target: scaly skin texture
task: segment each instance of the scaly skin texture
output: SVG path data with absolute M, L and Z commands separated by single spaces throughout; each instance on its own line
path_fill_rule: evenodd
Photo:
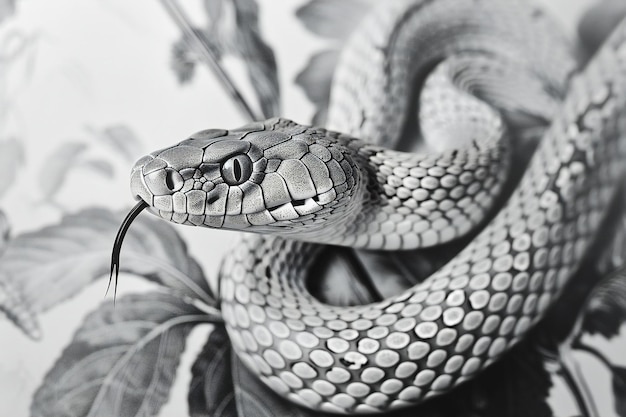
M 156 152 L 137 162 L 132 175 L 132 192 L 147 202 L 154 213 L 177 223 L 251 231 L 225 260 L 220 275 L 221 309 L 233 347 L 240 359 L 274 391 L 310 409 L 342 413 L 372 413 L 410 406 L 446 391 L 479 373 L 523 337 L 543 315 L 575 271 L 595 235 L 620 179 L 626 146 L 626 68 L 626 24 L 622 24 L 586 69 L 570 80 L 565 101 L 557 106 L 574 65 L 566 44 L 554 30 L 553 23 L 522 2 L 475 0 L 408 1 L 386 2 L 367 19 L 349 43 L 337 71 L 328 125 L 346 134 L 306 127 L 279 118 L 229 131 L 208 129 L 167 150 Z M 311 297 L 304 284 L 322 242 L 368 248 L 404 249 L 428 246 L 462 236 L 483 218 L 503 181 L 507 149 L 504 123 L 499 114 L 511 125 L 528 116 L 553 119 L 523 177 L 506 204 L 469 245 L 442 268 L 417 286 L 379 303 L 350 307 L 328 306 Z M 423 139 L 430 149 L 458 144 L 457 149 L 419 156 L 365 143 L 396 144 L 408 116 L 410 82 L 423 80 L 419 114 Z
M 408 249 L 435 245 L 462 236 L 484 218 L 505 177 L 507 161 L 503 156 L 506 152 L 499 123 L 493 123 L 495 133 L 485 139 L 473 140 L 469 146 L 433 155 L 420 155 L 390 150 L 330 131 L 302 126 L 287 120 L 278 118 L 232 131 L 203 130 L 172 148 L 156 152 L 139 160 L 132 172 L 133 192 L 149 203 L 155 213 L 177 223 L 276 234 L 314 242 L 377 249 Z M 241 164 L 241 185 L 229 184 L 222 174 L 229 164 Z

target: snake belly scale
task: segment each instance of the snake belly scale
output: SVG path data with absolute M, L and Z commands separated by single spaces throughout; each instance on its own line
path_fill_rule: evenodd
M 568 46 L 552 21 L 522 1 L 468 0 L 415 1 L 403 0 L 382 3 L 362 24 L 346 47 L 334 80 L 327 129 L 304 126 L 279 117 L 232 130 L 211 129 L 199 132 L 177 145 L 151 154 L 136 162 L 131 178 L 132 193 L 147 203 L 151 212 L 174 223 L 249 231 L 224 261 L 220 275 L 221 308 L 233 348 L 244 364 L 278 394 L 310 409 L 340 413 L 372 413 L 409 406 L 446 391 L 479 373 L 517 342 L 544 314 L 573 273 L 593 239 L 619 180 L 624 149 L 626 90 L 626 28 L 623 24 L 581 74 L 570 77 L 575 65 Z M 420 248 L 446 242 L 466 234 L 484 220 L 504 182 L 510 149 L 506 127 L 518 122 L 521 114 L 552 120 L 519 184 L 504 206 L 468 246 L 436 273 L 403 293 L 374 304 L 346 307 L 324 305 L 306 291 L 307 272 L 322 244 L 393 250 Z M 418 115 L 422 139 L 430 153 L 421 154 L 391 150 L 406 127 L 414 82 L 420 87 Z

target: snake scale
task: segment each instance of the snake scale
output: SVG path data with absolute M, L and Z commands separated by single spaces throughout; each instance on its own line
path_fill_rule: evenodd
M 567 41 L 551 19 L 524 1 L 474 0 L 399 0 L 383 2 L 362 22 L 345 47 L 334 78 L 327 128 L 307 127 L 279 117 L 232 130 L 209 129 L 197 133 L 173 147 L 151 153 L 137 162 L 131 173 L 131 192 L 153 213 L 174 223 L 247 231 L 223 263 L 219 279 L 222 315 L 235 352 L 246 366 L 278 394 L 309 409 L 339 413 L 374 413 L 409 406 L 443 393 L 476 375 L 519 341 L 545 313 L 574 272 L 596 234 L 621 177 L 626 142 L 626 28 L 622 24 L 582 72 L 574 74 L 576 64 Z M 510 158 L 509 127 L 533 119 L 551 120 L 520 182 L 502 208 L 461 252 L 434 274 L 402 293 L 370 305 L 341 307 L 323 304 L 307 292 L 308 270 L 325 243 L 368 249 L 401 250 L 433 246 L 463 236 L 485 220 L 503 186 Z M 421 152 L 404 152 L 388 148 L 400 146 L 413 110 L 419 122 Z

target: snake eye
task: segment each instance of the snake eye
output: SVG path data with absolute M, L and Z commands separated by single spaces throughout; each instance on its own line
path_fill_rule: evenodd
M 237 185 L 241 184 L 249 179 L 252 173 L 252 162 L 247 155 L 237 155 L 230 158 L 223 163 L 221 169 L 221 176 L 228 185 Z

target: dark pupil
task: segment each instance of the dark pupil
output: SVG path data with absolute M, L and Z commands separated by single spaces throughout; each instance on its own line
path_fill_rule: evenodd
M 174 182 L 173 175 L 172 171 L 167 171 L 165 181 L 166 181 L 166 185 L 169 190 L 174 190 L 175 186 Z
M 237 185 L 241 184 L 249 179 L 252 173 L 252 162 L 247 155 L 237 155 L 226 160 L 221 167 L 222 175 L 225 182 L 229 185 Z
M 235 158 L 233 162 L 234 165 L 233 168 L 234 177 L 236 182 L 240 182 L 241 181 L 242 173 L 242 168 L 239 159 Z

